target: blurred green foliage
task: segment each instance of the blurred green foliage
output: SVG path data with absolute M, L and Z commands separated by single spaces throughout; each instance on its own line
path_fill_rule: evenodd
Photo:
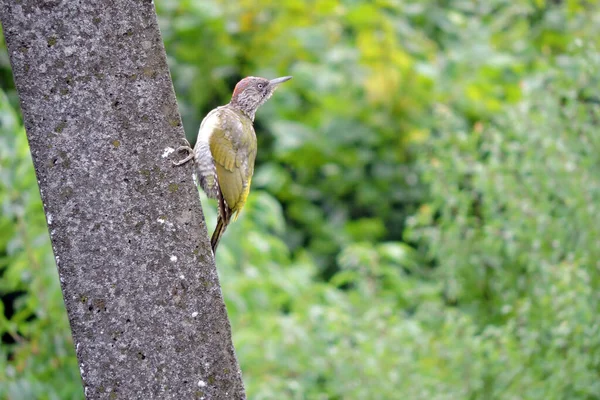
M 162 0 L 156 4 L 186 131 L 192 142 L 201 119 L 211 108 L 227 102 L 235 82 L 245 75 L 294 76 L 257 114 L 259 153 L 252 194 L 242 216 L 226 233 L 217 260 L 247 390 L 252 399 L 600 399 L 600 148 L 600 10 L 595 2 L 580 0 L 398 1 L 223 1 Z M 34 174 L 11 83 L 3 79 L 0 101 L 0 328 L 3 343 L 0 360 L 0 398 L 23 399 L 82 398 L 82 392 Z M 214 225 L 215 205 L 202 199 L 210 227 Z M 7 56 L 0 53 L 0 77 L 8 77 Z

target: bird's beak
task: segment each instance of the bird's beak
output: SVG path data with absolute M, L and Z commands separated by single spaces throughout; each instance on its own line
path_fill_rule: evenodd
M 279 85 L 279 84 L 289 80 L 292 79 L 292 76 L 284 76 L 286 77 L 281 77 L 270 80 L 270 86 L 275 86 Z

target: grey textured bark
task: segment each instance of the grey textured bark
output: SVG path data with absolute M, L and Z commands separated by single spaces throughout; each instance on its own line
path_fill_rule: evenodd
M 228 321 L 196 188 L 192 181 L 192 164 L 174 169 L 172 148 L 179 146 L 184 135 L 152 2 L 147 0 L 0 0 L 0 16 L 5 34 L 46 215 L 87 399 L 245 399 L 241 375 L 234 353 Z

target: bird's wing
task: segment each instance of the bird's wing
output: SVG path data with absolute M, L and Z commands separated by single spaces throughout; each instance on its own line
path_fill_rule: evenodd
M 220 124 L 215 124 L 209 139 L 209 145 L 216 169 L 220 190 L 227 205 L 231 210 L 239 212 L 243 206 L 247 198 L 254 166 L 254 161 L 256 153 L 256 146 L 254 132 L 252 126 L 243 124 L 237 116 L 225 111 L 221 113 Z
M 209 198 L 217 199 L 219 194 L 216 166 L 210 150 L 209 140 L 215 130 L 219 128 L 219 109 L 215 109 L 208 114 L 201 123 L 194 151 L 196 166 L 200 185 Z

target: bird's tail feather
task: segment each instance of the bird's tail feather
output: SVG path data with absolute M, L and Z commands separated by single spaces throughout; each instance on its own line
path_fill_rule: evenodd
M 222 195 L 219 193 L 218 199 L 219 201 L 219 212 L 215 229 L 211 238 L 211 245 L 213 254 L 216 254 L 216 250 L 222 236 L 226 229 L 229 224 L 231 217 L 231 211 L 228 206 L 224 200 Z
M 220 240 L 222 236 L 226 229 L 227 225 L 224 221 L 219 214 L 217 221 L 217 223 L 215 229 L 211 238 L 211 245 L 213 253 L 214 254 L 216 254 L 216 250 Z

